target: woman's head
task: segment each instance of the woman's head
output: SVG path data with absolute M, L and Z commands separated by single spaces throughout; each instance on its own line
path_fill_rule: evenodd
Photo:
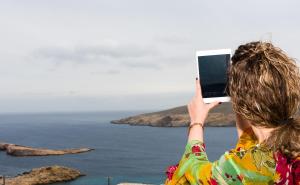
M 294 59 L 288 57 L 281 49 L 268 42 L 252 42 L 239 46 L 232 58 L 232 64 L 229 71 L 229 75 L 228 92 L 231 98 L 234 111 L 243 118 L 250 121 L 255 126 L 260 127 L 275 128 L 275 130 L 266 143 L 275 150 L 279 149 L 288 155 L 292 156 L 300 154 L 300 122 L 296 120 L 291 119 L 299 109 L 300 101 L 300 77 L 299 70 Z

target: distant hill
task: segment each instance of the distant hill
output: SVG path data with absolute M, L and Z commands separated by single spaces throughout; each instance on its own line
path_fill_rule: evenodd
M 146 126 L 165 127 L 180 127 L 187 126 L 190 122 L 188 113 L 187 106 L 182 106 L 156 112 L 147 113 L 120 119 L 118 120 L 112 120 L 111 123 L 116 124 L 142 125 Z M 227 102 L 216 107 L 210 111 L 208 117 L 206 120 L 205 126 L 214 127 L 222 127 L 235 126 L 235 115 L 233 112 L 231 103 Z M 297 116 L 300 116 L 300 111 L 298 111 Z
M 181 106 L 174 108 L 157 112 L 149 113 L 142 114 L 138 115 L 111 121 L 111 123 L 118 124 L 142 125 L 162 127 L 178 127 L 187 126 L 190 122 L 188 113 L 187 106 Z M 211 126 L 215 127 L 224 126 L 235 126 L 235 116 L 232 110 L 231 103 L 222 103 L 222 104 L 213 109 L 209 114 L 206 122 L 206 126 Z

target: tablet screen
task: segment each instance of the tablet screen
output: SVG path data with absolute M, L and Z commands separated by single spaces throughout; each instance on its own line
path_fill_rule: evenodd
M 230 64 L 230 54 L 220 54 L 220 55 L 198 56 L 198 60 L 199 74 L 201 86 L 202 94 L 203 98 L 217 97 L 221 97 L 228 96 L 226 92 L 227 76 L 227 70 Z

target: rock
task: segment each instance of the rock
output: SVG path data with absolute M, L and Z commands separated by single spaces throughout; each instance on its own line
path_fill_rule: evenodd
M 6 150 L 6 152 L 8 155 L 17 156 L 40 156 L 55 155 L 74 154 L 86 152 L 93 150 L 94 149 L 86 148 L 72 149 L 56 150 L 40 148 L 35 148 L 24 146 L 14 144 L 6 143 L 0 143 L 0 150 Z
M 47 167 L 44 167 L 32 169 L 32 170 L 28 172 L 24 172 L 24 173 L 15 177 L 5 179 L 6 185 L 41 185 L 54 183 L 59 182 L 64 182 L 73 180 L 81 176 L 84 176 L 84 174 L 81 174 L 80 171 L 73 169 L 61 166 L 51 166 Z M 0 178 L 0 182 L 2 183 L 2 178 Z
M 188 113 L 187 107 L 185 106 L 178 107 L 162 111 L 142 114 L 121 119 L 117 120 L 112 120 L 111 123 L 118 124 L 143 125 L 162 127 L 180 127 L 189 125 L 190 119 Z M 232 110 L 231 103 L 223 103 L 217 107 L 210 112 L 206 121 L 206 126 L 210 126 L 215 127 L 220 126 L 224 127 L 225 126 L 235 126 L 235 116 Z

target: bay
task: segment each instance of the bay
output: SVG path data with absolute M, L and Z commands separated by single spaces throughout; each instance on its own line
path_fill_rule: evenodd
M 57 149 L 87 147 L 96 149 L 92 152 L 71 155 L 38 157 L 14 157 L 6 155 L 5 152 L 0 152 L 0 174 L 8 176 L 13 176 L 33 168 L 52 165 L 61 165 L 78 169 L 87 176 L 74 181 L 66 183 L 58 183 L 61 185 L 96 185 L 107 184 L 107 176 L 111 177 L 111 184 L 116 184 L 120 182 L 136 182 L 158 184 L 163 183 L 165 178 L 165 171 L 166 167 L 177 163 L 183 154 L 187 138 L 187 129 L 182 127 L 180 128 L 167 128 L 144 126 L 136 126 L 111 124 L 110 120 L 118 119 L 124 117 L 144 113 L 140 111 L 104 111 L 101 112 L 48 113 L 24 114 L 4 114 L 0 115 L 0 141 L 35 147 Z M 236 145 L 237 136 L 235 128 L 229 127 L 223 127 L 213 128 L 205 128 L 205 141 L 209 160 L 213 161 L 218 159 L 225 152 Z

